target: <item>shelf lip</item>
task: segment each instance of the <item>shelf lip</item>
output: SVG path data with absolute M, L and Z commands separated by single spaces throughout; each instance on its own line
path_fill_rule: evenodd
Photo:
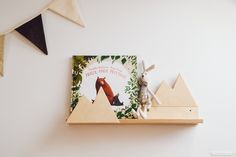
M 174 124 L 183 125 L 195 125 L 201 123 L 203 123 L 203 119 L 120 119 L 119 122 L 81 122 L 67 123 L 70 125 L 176 125 Z

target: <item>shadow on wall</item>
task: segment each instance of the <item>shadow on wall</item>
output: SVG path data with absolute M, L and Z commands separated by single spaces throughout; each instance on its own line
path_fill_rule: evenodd
M 177 141 L 181 143 L 180 141 L 174 138 L 181 138 L 191 145 L 193 138 L 194 131 L 195 126 L 187 125 L 70 125 L 66 124 L 65 120 L 61 118 L 57 121 L 49 132 L 45 132 L 39 140 L 34 142 L 33 148 L 28 148 L 26 154 L 23 154 L 23 156 L 44 156 L 47 154 L 43 154 L 50 152 L 50 155 L 60 154 L 60 156 L 69 155 L 76 156 L 75 150 L 78 154 L 83 155 L 93 156 L 98 153 L 99 156 L 103 155 L 107 156 L 108 154 L 112 155 L 114 153 L 114 149 L 117 149 L 117 155 L 122 152 L 127 151 L 126 153 L 141 151 L 147 151 L 151 148 L 148 148 L 144 145 L 148 144 L 152 147 L 151 150 L 153 151 L 159 148 L 172 146 L 176 145 Z M 190 140 L 188 137 L 186 140 L 186 134 L 189 134 Z M 140 156 L 147 154 L 145 153 Z
M 183 139 L 186 143 L 192 143 L 195 126 L 193 125 L 68 125 L 66 122 L 65 117 L 68 117 L 68 105 L 70 101 L 71 74 L 68 74 L 68 99 L 66 103 L 62 102 L 61 106 L 63 106 L 64 111 L 64 117 L 62 116 L 55 117 L 56 121 L 50 122 L 52 125 L 49 132 L 46 128 L 44 133 L 43 132 L 31 146 L 27 148 L 22 156 L 34 156 L 34 157 L 51 155 L 54 156 L 57 154 L 57 156 L 81 156 L 79 155 L 88 156 L 103 156 L 114 155 L 114 149 L 117 149 L 117 155 L 122 156 L 127 156 L 122 154 L 123 153 L 129 154 L 133 152 L 142 151 L 138 156 L 144 156 L 151 148 L 151 151 L 156 151 L 157 148 L 161 149 L 164 147 L 168 148 L 169 146 L 176 147 L 177 140 L 174 138 L 179 138 Z M 186 140 L 186 134 L 190 134 L 188 138 Z M 150 147 L 152 148 L 147 147 L 147 143 Z M 153 155 L 157 155 L 154 152 Z M 155 144 L 162 144 L 158 145 Z

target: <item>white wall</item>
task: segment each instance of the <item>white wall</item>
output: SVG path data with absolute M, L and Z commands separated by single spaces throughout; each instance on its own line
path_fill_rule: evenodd
M 68 156 L 73 157 L 84 156 L 82 157 L 102 156 L 109 157 L 132 156 L 141 157 L 145 156 L 154 157 L 208 157 L 212 151 L 231 151 L 236 152 L 236 108 L 235 97 L 236 86 L 235 82 L 236 78 L 236 1 L 232 0 L 117 0 L 78 0 L 80 10 L 87 27 L 83 29 L 76 25 L 48 11 L 43 14 L 43 19 L 49 53 L 46 57 L 15 32 L 8 34 L 6 38 L 5 61 L 5 77 L 0 78 L 0 157 L 63 157 Z M 78 54 L 135 54 L 149 63 L 155 63 L 159 69 L 150 75 L 153 90 L 157 89 L 159 84 L 163 79 L 172 84 L 178 73 L 182 74 L 198 103 L 200 110 L 200 116 L 204 118 L 204 123 L 196 126 L 162 126 L 158 125 L 144 126 L 115 126 L 111 125 L 69 126 L 65 123 L 70 98 L 71 70 L 71 56 Z M 24 0 L 24 6 L 22 1 L 12 0 L 0 0 L 1 12 L 0 16 L 2 31 L 8 25 L 23 17 L 46 4 L 50 0 Z M 18 4 L 13 6 L 12 1 Z

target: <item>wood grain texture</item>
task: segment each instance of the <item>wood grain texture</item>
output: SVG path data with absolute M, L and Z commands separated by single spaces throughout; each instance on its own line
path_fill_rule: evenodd
M 201 119 L 154 119 L 127 119 L 123 120 L 118 120 L 120 121 L 119 123 L 107 122 L 86 122 L 80 123 L 82 122 L 74 123 L 67 123 L 71 125 L 74 125 L 72 124 L 85 125 L 195 125 L 201 123 L 203 123 L 203 120 Z
M 201 119 L 143 119 L 139 120 L 133 119 L 130 119 L 126 120 L 120 120 L 120 123 L 117 124 L 140 124 L 145 125 L 162 124 L 189 124 L 191 125 L 196 124 L 203 123 L 203 120 Z
M 119 123 L 119 121 L 116 116 L 102 88 L 101 87 L 94 102 L 95 103 L 91 103 L 86 97 L 82 96 L 79 101 L 75 108 L 72 112 L 67 121 L 67 123 L 73 124 L 74 123 Z
M 181 75 L 178 75 L 178 76 L 172 89 L 166 82 L 163 81 L 160 86 L 156 93 L 156 95 L 160 100 L 163 104 L 157 105 L 153 100 L 153 105 L 148 113 L 147 119 L 197 119 L 198 117 L 198 108 L 195 101 L 192 96 L 190 92 Z
M 80 25 L 80 26 L 84 27 L 84 24 L 81 18 L 78 10 L 77 1 L 75 0 L 55 0 L 50 4 L 48 9 L 61 16 L 75 23 Z
M 4 67 L 3 63 L 4 65 L 4 35 L 0 36 L 0 75 L 3 76 Z
M 160 106 L 162 107 L 157 106 L 159 107 L 152 107 L 148 113 L 147 115 L 147 119 L 197 119 L 198 117 L 198 107 L 173 107 L 165 106 L 167 107 Z

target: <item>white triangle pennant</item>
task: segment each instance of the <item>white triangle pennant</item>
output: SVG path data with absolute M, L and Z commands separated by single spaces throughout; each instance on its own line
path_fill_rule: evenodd
M 75 23 L 81 25 L 79 26 L 85 27 L 83 22 L 79 14 L 77 2 L 76 0 L 55 0 L 49 5 L 48 9 L 71 21 Z

